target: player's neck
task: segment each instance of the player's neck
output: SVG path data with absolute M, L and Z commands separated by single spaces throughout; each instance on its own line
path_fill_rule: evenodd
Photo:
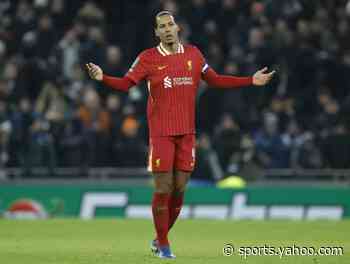
M 179 48 L 180 43 L 181 42 L 177 41 L 176 42 L 168 44 L 163 42 L 161 42 L 162 47 L 171 54 L 173 54 L 177 53 Z

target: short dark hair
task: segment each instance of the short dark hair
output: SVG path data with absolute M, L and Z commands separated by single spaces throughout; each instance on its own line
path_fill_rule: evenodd
M 157 28 L 158 24 L 157 23 L 157 19 L 162 16 L 169 15 L 167 16 L 172 16 L 174 19 L 174 14 L 173 16 L 172 12 L 165 10 L 159 12 L 155 15 L 154 24 L 154 28 Z

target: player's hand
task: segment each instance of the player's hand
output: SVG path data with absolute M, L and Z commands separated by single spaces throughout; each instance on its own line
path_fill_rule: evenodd
M 275 71 L 267 72 L 268 68 L 266 67 L 264 67 L 264 68 L 256 72 L 253 76 L 253 85 L 261 86 L 267 84 L 272 78 L 275 73 Z
M 86 66 L 88 73 L 90 77 L 91 78 L 98 81 L 102 81 L 103 77 L 103 72 L 101 68 L 99 66 L 92 63 L 87 63 Z

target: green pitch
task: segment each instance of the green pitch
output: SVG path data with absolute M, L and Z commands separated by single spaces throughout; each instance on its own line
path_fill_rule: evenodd
M 199 264 L 206 263 L 233 263 L 266 264 L 282 263 L 299 264 L 350 264 L 350 221 L 335 222 L 321 221 L 298 222 L 284 221 L 216 221 L 194 220 L 180 220 L 176 225 L 170 236 L 173 252 L 177 256 L 177 260 L 161 260 L 151 255 L 149 248 L 149 242 L 153 236 L 153 226 L 151 221 L 145 220 L 98 220 L 88 221 L 59 219 L 61 220 L 33 221 L 12 221 L 0 220 L 0 264 L 76 264 L 173 263 Z M 277 247 L 290 247 L 294 245 L 304 247 L 338 246 L 343 247 L 343 256 L 282 256 L 250 256 L 246 258 L 238 255 L 241 246 L 261 247 L 265 245 Z M 222 248 L 227 242 L 235 246 L 234 256 L 224 257 Z

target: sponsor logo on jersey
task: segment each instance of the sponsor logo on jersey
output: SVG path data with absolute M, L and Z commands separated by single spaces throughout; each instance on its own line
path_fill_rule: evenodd
M 164 87 L 165 88 L 171 88 L 174 86 L 193 85 L 193 78 L 191 77 L 179 77 L 171 78 L 168 76 L 167 76 L 163 79 Z
M 166 76 L 163 81 L 164 83 L 164 88 L 172 88 L 172 81 L 170 77 L 168 76 Z
M 193 85 L 193 81 L 192 77 L 175 77 L 177 78 L 173 78 L 173 84 L 176 85 Z
M 162 66 L 158 66 L 158 70 L 162 70 L 168 67 L 168 65 L 160 65 Z

